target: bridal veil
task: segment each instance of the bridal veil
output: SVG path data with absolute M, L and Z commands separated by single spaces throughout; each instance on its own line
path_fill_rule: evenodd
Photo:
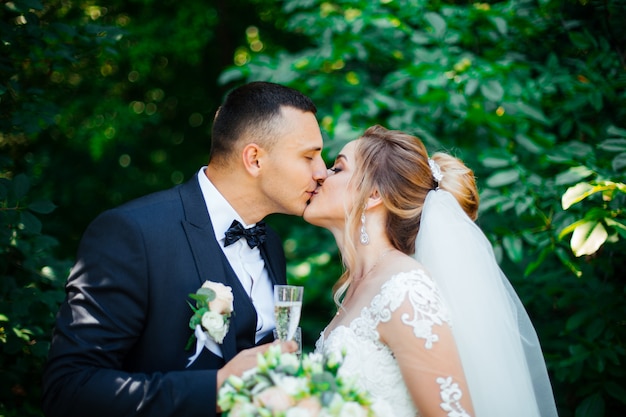
M 440 189 L 428 192 L 423 208 L 420 229 L 417 236 L 415 257 L 438 284 L 451 313 L 452 327 L 469 386 L 476 417 L 550 417 L 557 416 L 553 395 L 539 341 L 533 326 L 520 300 L 496 261 L 491 244 L 481 230 L 465 213 L 452 194 Z

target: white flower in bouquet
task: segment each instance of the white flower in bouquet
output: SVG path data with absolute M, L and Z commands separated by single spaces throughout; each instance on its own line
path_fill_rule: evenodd
M 264 389 L 253 398 L 253 404 L 257 407 L 262 407 L 267 409 L 273 413 L 284 412 L 294 405 L 294 399 L 281 388 L 277 386 L 271 386 Z
M 311 417 L 318 416 L 322 409 L 322 405 L 317 397 L 307 397 L 297 402 L 295 406 L 287 411 L 286 417 Z
M 294 376 L 278 376 L 275 381 L 277 387 L 281 389 L 289 395 L 294 396 L 307 391 L 308 389 L 306 380 L 298 378 Z
M 230 417 L 256 417 L 256 408 L 253 404 L 245 403 L 240 403 L 235 405 L 230 413 Z
M 354 402 L 347 402 L 342 405 L 339 413 L 339 417 L 367 417 L 367 413 L 365 409 L 359 404 Z
M 226 417 L 375 417 L 370 398 L 353 383 L 340 377 L 338 373 L 342 358 L 332 357 L 324 357 L 318 354 L 304 355 L 301 362 L 295 354 L 281 353 L 279 346 L 271 346 L 265 353 L 259 355 L 257 367 L 245 373 L 242 378 L 230 377 L 219 390 L 218 404 Z M 246 410 L 250 410 L 250 404 L 255 411 L 251 414 L 242 414 Z

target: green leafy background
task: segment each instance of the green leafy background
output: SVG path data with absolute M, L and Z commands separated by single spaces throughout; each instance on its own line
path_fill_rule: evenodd
M 0 3 L 0 416 L 40 416 L 40 380 L 55 315 L 80 236 L 87 225 L 99 212 L 129 199 L 186 181 L 207 161 L 212 117 L 227 90 L 251 79 L 274 81 L 300 89 L 314 99 L 325 138 L 325 158 L 330 161 L 341 146 L 375 123 L 421 136 L 430 151 L 444 150 L 464 159 L 477 175 L 482 201 L 478 222 L 491 240 L 502 265 L 527 308 L 539 333 L 561 416 L 596 417 L 626 414 L 626 272 L 626 217 L 624 213 L 626 155 L 626 3 L 622 0 L 511 0 L 486 2 L 405 0 L 273 0 L 106 1 L 16 0 Z M 330 289 L 342 269 L 332 235 L 295 217 L 272 215 L 268 220 L 284 238 L 290 282 L 306 285 L 302 324 L 305 350 L 311 350 L 320 330 L 334 312 Z

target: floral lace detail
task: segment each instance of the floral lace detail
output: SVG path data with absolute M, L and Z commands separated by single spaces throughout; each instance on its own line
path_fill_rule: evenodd
M 440 386 L 442 402 L 440 406 L 444 411 L 448 412 L 448 417 L 471 417 L 463 408 L 460 404 L 460 400 L 462 396 L 462 392 L 457 383 L 453 383 L 451 376 L 446 378 L 437 378 L 437 382 Z
M 423 270 L 414 270 L 409 272 L 404 272 L 391 277 L 381 288 L 380 293 L 375 296 L 369 306 L 362 309 L 360 316 L 354 319 L 349 326 L 339 326 L 333 330 L 325 341 L 323 332 L 316 344 L 316 351 L 327 354 L 332 352 L 339 353 L 344 352 L 346 356 L 341 371 L 344 376 L 353 378 L 372 395 L 375 401 L 375 409 L 388 411 L 376 413 L 380 416 L 409 417 L 419 416 L 404 381 L 398 364 L 390 349 L 381 342 L 377 328 L 379 323 L 389 321 L 393 313 L 408 299 L 412 308 L 412 313 L 405 313 L 400 317 L 406 325 L 411 326 L 416 337 L 425 340 L 425 347 L 430 349 L 439 338 L 433 331 L 433 326 L 450 322 L 448 311 L 445 307 L 436 286 L 430 277 Z M 464 414 L 449 414 L 450 417 L 460 417 Z
M 412 318 L 406 312 L 401 318 L 403 323 L 412 327 L 415 336 L 425 340 L 425 347 L 431 350 L 433 343 L 439 340 L 438 335 L 433 333 L 433 325 L 450 324 L 449 314 L 432 279 L 422 271 L 412 271 L 396 275 L 383 285 L 379 294 L 375 296 L 368 311 L 373 317 L 373 322 L 386 322 L 390 320 L 392 314 L 404 301 L 408 297 L 413 310 Z
M 339 373 L 342 377 L 355 381 L 356 385 L 369 392 L 373 401 L 373 409 L 378 417 L 412 417 L 419 416 L 414 406 L 407 388 L 404 383 L 400 369 L 390 349 L 379 341 L 377 336 L 371 337 L 378 332 L 367 330 L 362 321 L 355 322 L 348 326 L 340 326 L 334 329 L 325 340 L 323 331 L 316 344 L 316 351 L 326 353 L 345 354 L 344 360 Z

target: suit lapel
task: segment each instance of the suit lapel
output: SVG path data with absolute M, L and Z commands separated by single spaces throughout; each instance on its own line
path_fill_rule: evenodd
M 187 235 L 197 268 L 199 281 L 198 287 L 200 287 L 204 281 L 208 280 L 216 282 L 220 282 L 232 288 L 235 301 L 234 306 L 234 314 L 247 314 L 248 306 L 249 302 L 240 302 L 249 299 L 245 293 L 241 294 L 241 286 L 238 280 L 224 256 L 219 245 L 215 240 L 212 228 L 209 225 L 210 231 L 197 228 L 189 222 L 184 222 L 183 226 Z M 231 315 L 230 327 L 221 346 L 222 354 L 226 362 L 237 353 L 236 340 L 237 328 L 235 319 Z
M 238 329 L 237 323 L 243 321 L 243 318 L 253 316 L 256 323 L 256 311 L 248 296 L 225 256 L 220 245 L 217 241 L 197 178 L 195 177 L 183 186 L 180 193 L 185 213 L 186 221 L 183 221 L 183 227 L 188 239 L 198 272 L 198 288 L 207 280 L 220 282 L 231 287 L 234 295 L 234 311 L 230 321 L 230 327 L 221 346 L 223 357 L 226 362 L 237 354 L 237 335 L 244 329 Z

